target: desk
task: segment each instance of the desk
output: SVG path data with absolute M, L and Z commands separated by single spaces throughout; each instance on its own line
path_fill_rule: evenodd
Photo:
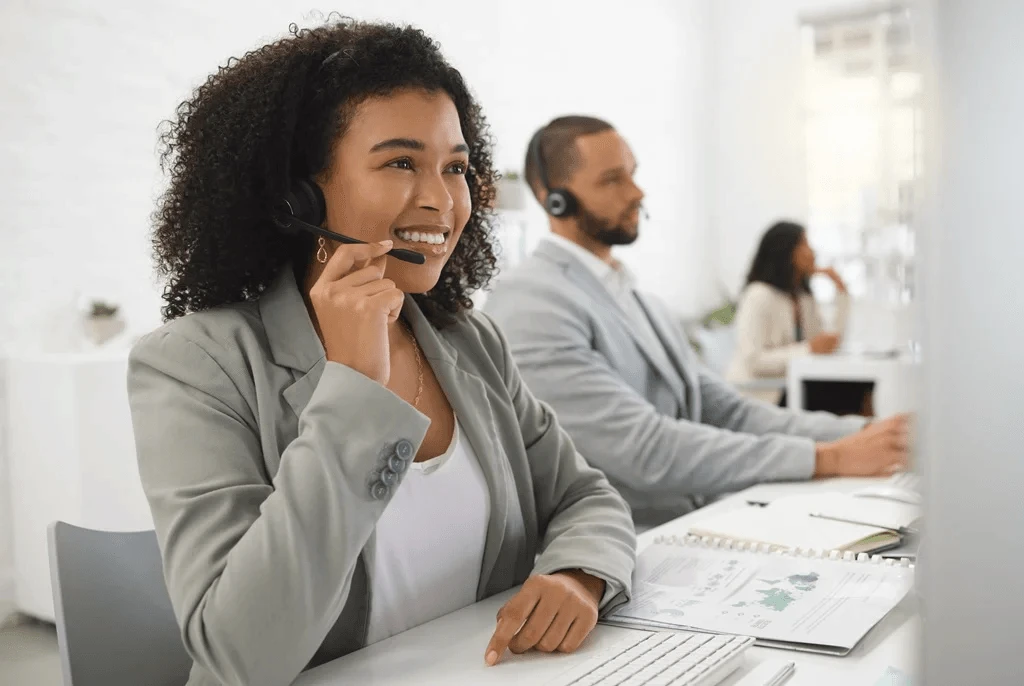
M 795 409 L 803 409 L 803 386 L 805 381 L 841 381 L 874 382 L 874 402 L 875 414 L 880 417 L 887 417 L 897 413 L 911 411 L 915 405 L 914 391 L 917 387 L 913 379 L 918 366 L 911 357 L 888 358 L 856 354 L 839 354 L 830 355 L 811 355 L 794 358 L 788 363 L 787 380 L 787 405 Z
M 540 686 L 580 663 L 604 646 L 611 645 L 630 630 L 599 625 L 575 655 L 530 653 L 518 656 L 507 653 L 502 663 L 492 669 L 484 665 L 483 654 L 494 627 L 497 610 L 516 590 L 511 590 L 304 673 L 294 686 L 338 686 L 349 683 L 370 686 L 429 685 L 460 686 L 529 684 Z M 758 647 L 749 650 L 743 667 L 723 682 L 723 686 L 732 686 L 757 665 L 765 660 L 787 659 L 797 662 L 797 671 L 785 686 L 873 686 L 890 665 L 908 674 L 915 673 L 919 626 L 915 598 L 910 596 L 878 624 L 846 658 Z M 718 501 L 702 509 L 639 535 L 638 546 L 643 549 L 661 535 L 680 535 L 699 519 L 727 510 L 745 506 L 746 499 L 769 501 L 785 495 L 827 490 L 852 491 L 875 482 L 869 479 L 840 479 L 809 483 L 761 485 Z

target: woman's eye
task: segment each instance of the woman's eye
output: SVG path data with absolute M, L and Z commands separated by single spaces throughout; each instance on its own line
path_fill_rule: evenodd
M 449 168 L 453 173 L 461 175 L 466 174 L 467 170 L 467 164 L 460 162 L 452 164 Z
M 412 161 L 407 158 L 403 158 L 389 163 L 388 167 L 389 166 L 402 169 L 412 169 Z

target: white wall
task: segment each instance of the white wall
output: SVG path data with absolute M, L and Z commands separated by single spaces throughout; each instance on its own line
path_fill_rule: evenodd
M 712 115 L 707 156 L 710 188 L 709 219 L 710 245 L 717 268 L 717 279 L 733 295 L 741 286 L 760 235 L 775 219 L 786 218 L 804 221 L 807 211 L 806 162 L 803 123 L 800 37 L 798 17 L 805 12 L 817 12 L 851 5 L 847 0 L 713 0 L 711 13 L 712 37 L 709 50 Z
M 148 245 L 149 217 L 162 182 L 156 162 L 156 128 L 206 75 L 228 59 L 285 32 L 289 22 L 309 23 L 309 0 L 208 1 L 201 0 L 83 3 L 76 0 L 13 0 L 0 4 L 0 205 L 6 209 L 0 223 L 0 352 L 13 349 L 62 350 L 70 346 L 78 295 L 95 294 L 119 301 L 133 331 L 143 332 L 159 324 L 159 287 L 154 283 Z M 533 0 L 498 4 L 453 0 L 440 4 L 407 0 L 343 2 L 345 13 L 360 18 L 387 18 L 416 23 L 437 38 L 479 96 L 498 142 L 496 158 L 499 166 L 520 168 L 527 140 L 537 126 L 567 112 L 591 113 L 609 119 L 630 141 L 641 164 L 639 180 L 647 190 L 651 218 L 642 240 L 622 256 L 641 272 L 644 287 L 661 292 L 678 311 L 692 313 L 707 274 L 703 142 L 708 1 L 649 0 L 643 3 Z M 0 442 L 0 587 L 4 575 L 5 461 Z M 539 208 L 533 209 L 531 220 L 544 222 Z

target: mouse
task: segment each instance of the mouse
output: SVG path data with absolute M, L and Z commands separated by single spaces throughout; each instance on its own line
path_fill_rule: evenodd
M 855 496 L 860 497 L 870 497 L 896 501 L 912 505 L 920 505 L 922 501 L 920 493 L 910 490 L 893 486 L 883 485 L 881 486 L 870 487 L 856 493 Z

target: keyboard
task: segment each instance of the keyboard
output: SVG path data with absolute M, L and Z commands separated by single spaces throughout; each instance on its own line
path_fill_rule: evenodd
M 631 635 L 621 643 L 562 675 L 547 686 L 715 686 L 741 666 L 743 654 L 754 644 L 754 638 L 689 632 L 660 631 L 651 633 Z

